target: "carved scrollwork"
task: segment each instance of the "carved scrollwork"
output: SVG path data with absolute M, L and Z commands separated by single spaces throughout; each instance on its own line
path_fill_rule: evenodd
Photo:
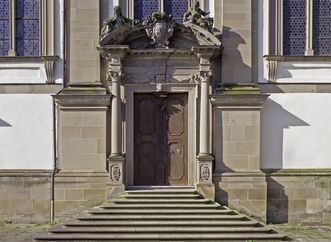
M 122 176 L 121 165 L 119 164 L 111 164 L 110 167 L 110 181 L 115 182 L 120 182 Z
M 200 181 L 202 182 L 206 182 L 210 180 L 211 179 L 211 175 L 210 166 L 207 164 L 204 164 L 200 165 Z

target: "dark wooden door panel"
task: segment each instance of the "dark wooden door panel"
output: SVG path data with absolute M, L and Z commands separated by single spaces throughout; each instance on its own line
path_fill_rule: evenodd
M 188 156 L 187 151 L 187 138 L 188 134 L 187 131 L 188 124 L 187 123 L 187 94 L 170 94 L 166 101 L 166 113 L 167 127 L 166 131 L 168 155 L 167 154 L 166 170 L 168 171 L 166 179 L 166 183 L 172 185 L 187 185 L 188 181 L 187 176 L 188 170 L 187 163 L 188 165 L 187 158 Z
M 134 119 L 134 170 L 134 180 L 136 185 L 187 185 L 187 175 L 188 171 L 187 162 L 187 107 L 187 94 L 170 94 L 167 96 L 157 97 L 152 94 L 135 94 Z

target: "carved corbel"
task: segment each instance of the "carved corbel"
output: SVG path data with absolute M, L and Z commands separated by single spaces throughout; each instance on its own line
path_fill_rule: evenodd
M 44 65 L 45 65 L 46 76 L 47 78 L 46 83 L 49 84 L 55 83 L 54 70 L 54 60 L 47 60 Z
M 274 82 L 277 80 L 277 73 L 278 65 L 278 61 L 274 60 L 267 60 L 268 79 L 269 81 Z

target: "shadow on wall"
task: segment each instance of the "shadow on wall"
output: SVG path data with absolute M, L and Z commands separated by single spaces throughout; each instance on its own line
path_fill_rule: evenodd
M 0 127 L 11 127 L 13 126 L 2 119 L 0 119 Z
M 235 32 L 229 27 L 223 26 L 221 39 L 223 48 L 221 62 L 222 83 L 252 83 L 252 71 L 251 67 L 244 63 L 244 60 L 242 56 L 241 51 L 245 52 L 245 49 L 240 50 L 240 46 L 247 44 L 244 38 L 239 34 Z M 248 61 L 250 62 L 250 58 Z
M 284 109 L 281 105 L 274 101 L 269 98 L 266 102 L 263 109 L 261 117 L 261 165 L 263 169 L 283 169 L 283 145 L 284 129 L 288 129 L 292 126 L 309 126 L 309 124 Z
M 288 197 L 285 193 L 285 187 L 280 184 L 276 181 L 270 177 L 267 177 L 266 182 L 267 180 L 267 223 L 277 224 L 288 223 Z

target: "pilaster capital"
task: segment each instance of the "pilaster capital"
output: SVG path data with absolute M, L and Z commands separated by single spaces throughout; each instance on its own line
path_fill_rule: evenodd
M 207 82 L 208 84 L 211 80 L 213 76 L 213 74 L 211 70 L 209 71 L 201 71 L 199 72 L 200 82 L 202 83 Z
M 121 71 L 115 71 L 109 70 L 106 77 L 107 81 L 111 83 L 121 83 L 124 78 L 125 78 L 126 74 Z

